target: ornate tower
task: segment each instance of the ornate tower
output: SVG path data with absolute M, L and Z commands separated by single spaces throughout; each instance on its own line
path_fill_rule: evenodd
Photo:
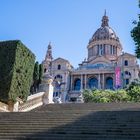
M 53 60 L 52 53 L 52 48 L 51 43 L 49 43 L 46 55 L 45 60 L 46 61 L 52 61 Z
M 43 65 L 44 73 L 52 74 L 51 73 L 51 66 L 53 58 L 52 55 L 52 48 L 51 43 L 49 43 L 47 51 L 45 58 L 44 62 L 43 60 Z

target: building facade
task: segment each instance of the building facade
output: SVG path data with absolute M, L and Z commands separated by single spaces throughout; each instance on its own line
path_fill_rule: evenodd
M 97 29 L 98 30 L 94 33 L 87 46 L 88 53 L 88 57 L 81 63 L 77 69 L 73 68 L 69 61 L 62 58 L 58 58 L 54 60 L 52 58 L 52 53 L 51 49 L 52 49 L 51 45 L 49 44 L 45 60 L 43 62 L 44 69 L 44 73 L 50 73 L 54 78 L 54 85 L 55 89 L 54 92 L 54 96 L 61 96 L 63 103 L 67 100 L 72 101 L 76 100 L 82 93 L 83 89 L 91 89 L 95 88 L 100 89 L 110 89 L 114 90 L 120 88 L 122 88 L 126 86 L 136 79 L 139 79 L 139 66 L 137 63 L 137 59 L 134 55 L 127 53 L 122 52 L 123 47 L 122 46 L 120 41 L 119 38 L 114 31 L 109 25 L 109 19 L 105 12 L 104 16 L 102 18 L 101 27 Z

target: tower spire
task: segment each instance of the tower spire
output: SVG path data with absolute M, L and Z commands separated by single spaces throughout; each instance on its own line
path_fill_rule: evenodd
M 109 26 L 108 24 L 109 18 L 108 20 L 108 16 L 106 16 L 106 10 L 105 8 L 104 15 L 102 18 L 102 24 L 101 25 L 102 27 Z
M 49 42 L 47 51 L 45 60 L 47 60 L 52 61 L 53 57 L 52 56 L 52 49 L 51 42 Z
M 105 8 L 104 15 L 105 17 L 106 15 L 106 10 Z

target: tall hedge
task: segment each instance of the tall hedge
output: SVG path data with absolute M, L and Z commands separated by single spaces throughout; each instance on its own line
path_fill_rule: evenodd
M 35 56 L 21 41 L 17 40 L 14 40 L 10 41 L 4 41 L 0 42 L 0 100 L 6 102 L 7 102 L 10 100 L 15 101 L 18 96 L 24 100 L 26 100 L 28 95 L 30 91 L 30 87 L 32 83 L 32 79 L 34 66 L 35 60 Z

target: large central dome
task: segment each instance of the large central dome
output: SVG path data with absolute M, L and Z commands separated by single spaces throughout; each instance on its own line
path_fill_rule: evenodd
M 91 42 L 95 40 L 104 39 L 112 39 L 119 40 L 119 39 L 116 35 L 112 28 L 110 27 L 109 26 L 108 22 L 109 20 L 107 15 L 106 17 L 106 11 L 102 19 L 102 23 L 100 28 L 98 29 L 97 30 L 93 35 L 90 41 Z
M 92 37 L 91 41 L 102 39 L 113 39 L 118 40 L 118 38 L 112 28 L 108 26 L 104 26 L 106 27 L 101 27 L 98 29 L 97 30 Z
M 88 48 L 88 60 L 92 60 L 94 58 L 98 56 L 101 56 L 102 55 L 106 57 L 110 60 L 114 60 L 121 54 L 122 48 L 121 44 L 118 37 L 117 36 L 113 29 L 109 26 L 108 22 L 109 22 L 108 16 L 106 16 L 106 10 L 105 13 L 103 17 L 102 16 L 102 20 L 101 27 L 97 29 L 95 33 L 94 33 L 92 37 L 89 41 Z

